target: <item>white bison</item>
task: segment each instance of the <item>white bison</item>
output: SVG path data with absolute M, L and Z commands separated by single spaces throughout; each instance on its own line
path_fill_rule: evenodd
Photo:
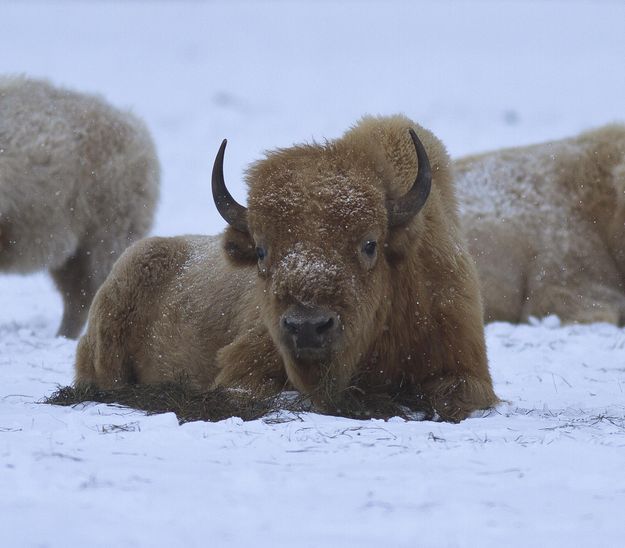
M 602 321 L 623 325 L 625 319 L 625 125 L 609 125 L 572 138 L 526 147 L 502 150 L 457 160 L 454 165 L 462 219 L 471 251 L 477 263 L 485 306 L 485 320 L 525 321 L 531 316 L 558 315 L 564 322 L 587 322 Z
M 55 87 L 46 82 L 20 77 L 0 77 L 0 272 L 27 273 L 47 268 L 64 299 L 64 313 L 58 334 L 74 338 L 78 336 L 86 320 L 89 306 L 95 293 L 124 249 L 147 232 L 151 225 L 159 187 L 159 167 L 153 143 L 143 123 L 130 113 L 115 109 L 96 96 L 81 94 Z

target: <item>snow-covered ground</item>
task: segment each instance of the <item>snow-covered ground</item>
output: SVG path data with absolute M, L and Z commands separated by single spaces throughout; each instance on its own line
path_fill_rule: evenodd
M 0 277 L 0 546 L 481 546 L 622 546 L 625 538 L 625 330 L 606 325 L 560 327 L 554 317 L 532 326 L 489 325 L 486 332 L 497 393 L 506 401 L 497 411 L 453 425 L 429 422 L 359 421 L 309 414 L 285 423 L 228 421 L 179 425 L 173 415 L 151 416 L 102 404 L 63 409 L 38 403 L 58 386 L 71 383 L 75 343 L 53 337 L 61 315 L 60 299 L 46 276 Z M 336 137 L 362 114 L 403 112 L 439 134 L 453 155 L 558 137 L 625 117 L 625 3 L 603 1 L 378 2 L 275 2 L 0 2 L 0 72 L 23 72 L 96 93 L 143 116 L 154 133 L 163 166 L 163 193 L 154 233 L 216 232 L 224 226 L 213 208 L 209 191 L 210 168 L 220 139 L 230 138 L 225 175 L 240 201 L 246 199 L 240 173 L 262 150 L 313 138 Z

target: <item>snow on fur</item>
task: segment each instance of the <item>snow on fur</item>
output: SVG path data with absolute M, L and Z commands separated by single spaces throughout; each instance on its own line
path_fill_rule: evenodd
M 134 241 L 145 235 L 151 226 L 159 185 L 159 167 L 152 141 L 143 123 L 132 114 L 115 109 L 99 98 L 55 87 L 46 81 L 6 76 L 0 78 L 0 272 L 29 273 L 43 269 L 48 269 L 66 303 L 59 335 L 75 338 L 80 334 L 93 296 L 123 250 Z
M 471 418 L 458 425 L 431 422 L 361 421 L 307 414 L 286 422 L 230 420 L 179 424 L 174 414 L 149 416 L 116 406 L 96 405 L 58 408 L 36 403 L 71 380 L 76 343 L 54 337 L 62 307 L 58 293 L 47 276 L 0 277 L 0 521 L 2 543 L 11 546 L 218 546 L 459 546 L 621 546 L 624 536 L 625 479 L 623 474 L 625 377 L 625 330 L 607 324 L 561 327 L 555 318 L 523 326 L 487 325 L 486 336 L 496 393 L 509 402 L 487 417 Z M 225 225 L 209 207 L 211 158 L 224 136 L 230 139 L 226 179 L 237 200 L 245 202 L 244 184 L 236 178 L 259 151 L 313 137 L 337 136 L 362 113 L 403 112 L 433 128 L 453 155 L 562 138 L 625 116 L 625 80 L 623 76 L 625 3 L 613 2 L 410 2 L 323 2 L 191 2 L 72 3 L 58 0 L 53 3 L 4 2 L 0 22 L 0 71 L 36 73 L 77 89 L 101 92 L 115 104 L 130 105 L 152 127 L 164 168 L 161 202 L 155 225 L 155 234 L 216 233 Z

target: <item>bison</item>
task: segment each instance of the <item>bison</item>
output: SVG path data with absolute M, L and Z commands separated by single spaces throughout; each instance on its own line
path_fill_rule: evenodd
M 124 253 L 96 296 L 90 313 L 88 330 L 78 344 L 75 384 L 112 388 L 134 383 L 175 382 L 183 372 L 198 388 L 241 387 L 256 390 L 292 387 L 307 395 L 319 411 L 336 409 L 347 390 L 391 395 L 419 394 L 443 420 L 456 421 L 496 403 L 486 356 L 480 295 L 475 268 L 460 230 L 448 155 L 440 141 L 431 133 L 402 116 L 363 119 L 339 139 L 321 144 L 307 144 L 270 152 L 247 170 L 248 208 L 237 203 L 228 192 L 223 178 L 224 140 L 213 167 L 212 189 L 217 209 L 230 225 L 222 235 L 143 239 Z
M 567 323 L 604 321 L 623 326 L 625 321 L 625 125 L 609 125 L 572 138 L 520 148 L 507 149 L 460 159 L 454 163 L 461 210 L 461 221 L 466 231 L 470 248 L 478 267 L 487 321 L 523 322 L 532 316 L 556 315 Z
M 63 299 L 65 311 L 57 334 L 77 339 L 86 320 L 89 306 L 98 288 L 111 270 L 112 265 L 126 247 L 147 233 L 151 225 L 159 187 L 159 167 L 153 143 L 143 123 L 130 113 L 115 109 L 99 98 L 54 87 L 47 82 L 21 77 L 0 77 L 0 271 L 11 273 L 28 273 L 43 269 L 48 269 Z

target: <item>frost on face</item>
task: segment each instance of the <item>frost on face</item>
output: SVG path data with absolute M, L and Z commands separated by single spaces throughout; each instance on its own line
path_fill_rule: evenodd
M 320 208 L 324 208 L 331 220 L 336 220 L 341 229 L 348 230 L 363 223 L 373 223 L 372 212 L 374 200 L 364 189 L 351 184 L 348 178 L 344 176 L 336 175 L 320 181 L 310 188 L 311 198 L 310 202 L 315 204 Z M 366 186 L 370 186 L 369 182 L 360 179 L 360 183 L 366 183 Z
M 283 299 L 289 297 L 304 305 L 317 305 L 323 302 L 327 302 L 334 298 L 339 291 L 353 290 L 353 284 L 345 284 L 345 277 L 344 268 L 341 264 L 339 257 L 320 249 L 314 250 L 307 247 L 301 242 L 297 242 L 280 260 L 275 270 L 272 285 L 272 292 Z M 329 254 L 333 258 L 328 258 Z
M 385 196 L 380 183 L 373 174 L 360 172 L 355 169 L 347 173 L 338 172 L 336 166 L 331 165 L 323 169 L 316 166 L 302 166 L 298 169 L 285 168 L 272 170 L 267 177 L 250 183 L 250 204 L 253 215 L 260 219 L 269 219 L 289 233 L 300 231 L 310 234 L 312 230 L 319 231 L 333 230 L 352 233 L 367 229 L 366 227 L 384 223 L 386 213 L 384 208 Z

